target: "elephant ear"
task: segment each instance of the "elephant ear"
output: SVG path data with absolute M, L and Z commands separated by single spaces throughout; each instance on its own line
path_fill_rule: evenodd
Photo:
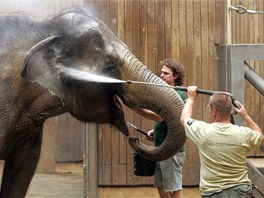
M 47 89 L 52 93 L 59 96 L 61 98 L 63 97 L 61 80 L 58 77 L 59 67 L 56 63 L 56 55 L 60 49 L 56 49 L 55 45 L 59 38 L 60 37 L 54 36 L 53 37 L 49 37 L 41 41 L 32 47 L 27 53 L 25 57 L 24 62 L 23 70 L 21 74 L 22 77 L 31 82 L 36 83 Z

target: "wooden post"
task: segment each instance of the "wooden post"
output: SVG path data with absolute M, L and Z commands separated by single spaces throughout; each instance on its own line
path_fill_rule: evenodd
M 90 124 L 86 124 L 83 136 L 84 141 L 83 142 L 84 161 L 83 164 L 84 168 L 83 173 L 83 197 L 93 198 L 98 197 L 99 194 L 97 186 L 97 180 L 98 182 L 97 173 L 97 125 L 93 123 L 88 123 Z

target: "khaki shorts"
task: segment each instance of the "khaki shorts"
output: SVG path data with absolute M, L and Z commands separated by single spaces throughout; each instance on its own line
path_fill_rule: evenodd
M 154 180 L 154 187 L 162 187 L 165 191 L 170 192 L 181 190 L 182 190 L 182 167 L 185 157 L 185 152 L 179 152 L 172 157 L 166 160 L 156 162 L 156 166 Z
M 202 192 L 202 198 L 249 198 L 251 197 L 251 193 L 252 189 L 251 185 L 243 185 L 245 184 L 236 186 L 226 189 L 210 192 Z

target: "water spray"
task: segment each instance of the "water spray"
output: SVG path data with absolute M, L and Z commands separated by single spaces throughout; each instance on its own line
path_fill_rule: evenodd
M 156 86 L 170 88 L 172 88 L 178 90 L 187 91 L 187 87 L 181 86 L 172 86 L 164 84 L 158 84 L 147 82 L 138 81 L 128 80 L 121 80 L 113 78 L 103 76 L 89 73 L 89 72 L 82 71 L 70 68 L 65 67 L 61 67 L 61 72 L 66 74 L 76 79 L 92 82 L 101 83 L 105 83 L 124 84 L 138 84 Z M 233 104 L 236 108 L 239 108 L 239 106 L 236 102 L 236 100 L 232 94 L 227 92 L 219 91 L 214 91 L 202 89 L 196 89 L 197 93 L 208 95 L 212 95 L 216 93 L 226 94 L 226 95 L 230 96 L 231 99 Z

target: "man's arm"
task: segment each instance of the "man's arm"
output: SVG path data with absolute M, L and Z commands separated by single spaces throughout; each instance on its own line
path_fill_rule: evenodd
M 187 95 L 188 97 L 183 109 L 180 120 L 183 126 L 184 126 L 184 123 L 187 118 L 191 118 L 192 114 L 193 106 L 195 99 L 196 101 L 197 96 L 198 96 L 196 91 L 197 89 L 197 87 L 195 86 L 189 86 L 187 90 Z
M 259 127 L 252 119 L 249 115 L 246 116 L 242 118 L 245 120 L 247 127 L 248 127 L 253 130 L 257 131 L 263 134 L 260 128 Z
M 183 110 L 182 111 L 180 120 L 183 126 L 184 126 L 184 123 L 187 118 L 191 118 L 192 114 L 193 104 L 194 104 L 194 100 L 188 98 L 185 105 L 184 106 Z
M 136 112 L 140 115 L 148 119 L 159 122 L 163 121 L 163 118 L 154 112 L 150 110 L 146 109 L 136 108 L 131 109 Z
M 235 101 L 239 104 L 240 108 L 238 109 L 239 108 L 234 108 L 235 110 L 238 114 L 239 115 L 243 118 L 246 123 L 247 127 L 248 127 L 253 130 L 260 132 L 262 134 L 263 134 L 260 128 L 259 127 L 252 119 L 248 114 L 244 106 L 244 105 L 237 101 Z

